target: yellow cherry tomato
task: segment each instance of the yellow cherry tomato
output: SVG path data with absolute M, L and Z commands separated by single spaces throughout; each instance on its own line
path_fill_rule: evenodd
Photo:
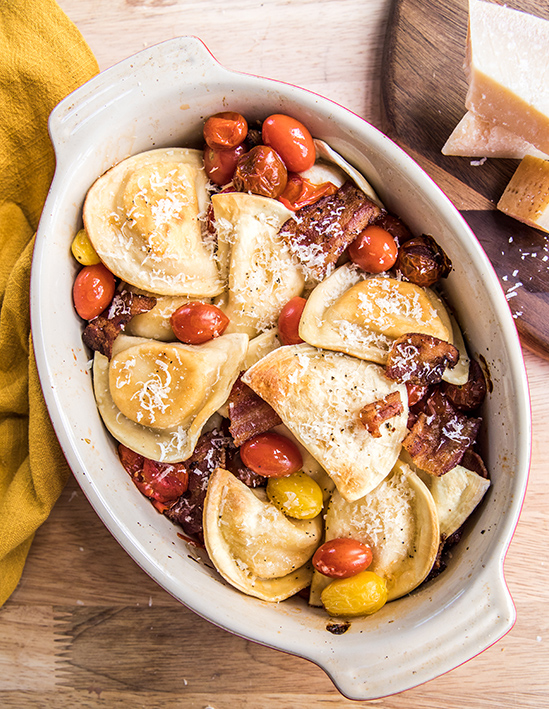
M 267 494 L 271 502 L 289 517 L 300 519 L 311 519 L 315 517 L 321 512 L 323 505 L 323 496 L 321 488 L 309 475 L 301 471 L 284 477 L 269 478 L 267 485 Z
M 81 229 L 77 233 L 73 240 L 71 247 L 72 254 L 79 263 L 85 266 L 100 264 L 100 259 L 93 246 L 89 238 L 85 229 Z
M 333 616 L 360 616 L 374 614 L 387 602 L 387 587 L 385 579 L 370 571 L 363 571 L 352 577 L 338 579 L 330 583 L 321 593 L 321 600 L 327 612 Z

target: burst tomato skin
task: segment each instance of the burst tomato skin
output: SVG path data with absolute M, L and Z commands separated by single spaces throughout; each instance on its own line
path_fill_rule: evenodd
M 160 503 L 172 503 L 180 497 L 188 489 L 188 472 L 183 463 L 169 464 L 151 460 L 133 451 L 122 444 L 118 444 L 118 452 L 120 461 L 141 493 L 147 497 Z
M 173 313 L 170 319 L 171 326 L 176 336 L 181 342 L 194 345 L 202 344 L 222 335 L 229 323 L 229 318 L 215 305 L 194 301 L 181 306 Z
M 349 538 L 337 538 L 326 542 L 318 548 L 312 558 L 312 562 L 315 569 L 324 575 L 333 578 L 348 578 L 366 570 L 372 561 L 372 551 L 369 546 L 357 540 Z
M 299 172 L 309 169 L 315 162 L 316 154 L 313 139 L 307 128 L 299 121 L 284 114 L 273 114 L 264 121 L 262 127 L 262 137 L 265 144 L 272 146 L 281 157 L 290 172 Z
M 370 225 L 364 229 L 350 245 L 348 249 L 349 256 L 353 262 L 365 271 L 369 273 L 380 273 L 389 269 L 395 264 L 398 254 L 398 248 L 396 242 L 389 232 L 376 225 Z
M 257 145 L 239 158 L 233 178 L 233 184 L 238 191 L 260 195 L 276 199 L 283 193 L 287 183 L 287 170 L 283 160 L 271 146 Z
M 115 292 L 115 277 L 102 263 L 86 266 L 81 269 L 76 278 L 73 287 L 73 300 L 76 311 L 81 318 L 86 320 L 90 320 L 98 316 L 111 302 Z
M 253 436 L 240 447 L 240 455 L 245 465 L 255 472 L 266 477 L 284 477 L 299 471 L 303 464 L 301 453 L 295 443 L 285 436 L 272 431 Z
M 326 182 L 316 185 L 296 173 L 289 173 L 288 180 L 285 188 L 279 199 L 289 210 L 296 211 L 307 205 L 314 204 L 323 197 L 337 193 L 337 188 L 332 182 Z
M 206 146 L 204 153 L 204 167 L 208 179 L 218 186 L 223 186 L 229 183 L 233 178 L 239 158 L 247 152 L 245 146 L 241 144 L 232 149 L 220 150 L 216 150 Z
M 303 342 L 299 335 L 299 323 L 307 300 L 297 295 L 285 304 L 280 313 L 278 321 L 278 327 L 280 339 L 284 345 L 289 345 L 298 344 Z
M 206 144 L 212 149 L 222 151 L 234 149 L 245 140 L 248 130 L 247 120 L 240 114 L 236 112 L 228 111 L 218 113 L 211 116 L 206 120 L 203 130 L 203 133 Z

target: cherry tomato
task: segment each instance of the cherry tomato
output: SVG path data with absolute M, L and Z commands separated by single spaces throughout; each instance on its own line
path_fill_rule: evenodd
M 281 158 L 273 148 L 259 144 L 239 158 L 233 180 L 234 185 L 237 190 L 273 198 L 278 198 L 285 189 L 287 181 L 287 169 Z
M 335 616 L 356 616 L 367 615 L 377 612 L 386 603 L 388 595 L 386 580 L 371 571 L 363 571 L 352 577 L 336 579 L 329 584 L 321 593 L 321 601 L 329 614 Z
M 73 299 L 75 308 L 79 316 L 86 320 L 90 320 L 102 313 L 112 300 L 115 290 L 115 277 L 102 263 L 98 264 L 86 266 L 80 270 L 75 280 L 73 287 Z
M 233 149 L 243 142 L 246 137 L 248 130 L 246 119 L 239 113 L 230 111 L 217 113 L 206 120 L 203 130 L 204 139 L 208 146 L 215 150 L 221 151 Z
M 295 443 L 288 438 L 275 432 L 266 432 L 255 436 L 244 443 L 240 448 L 240 455 L 245 465 L 258 474 L 268 477 L 282 477 L 290 475 L 300 470 L 303 464 L 301 453 Z
M 214 305 L 193 301 L 178 308 L 171 316 L 170 321 L 174 333 L 179 340 L 187 344 L 198 345 L 211 340 L 221 335 L 229 324 L 229 318 L 218 308 Z
M 370 225 L 364 229 L 350 245 L 348 251 L 350 257 L 352 261 L 365 271 L 372 273 L 379 273 L 390 269 L 395 263 L 398 253 L 398 248 L 394 239 L 387 231 L 376 225 Z
M 267 145 L 272 146 L 282 158 L 288 170 L 295 172 L 300 172 L 308 169 L 313 166 L 316 156 L 315 148 L 312 136 L 308 130 L 302 123 L 291 117 L 283 114 L 275 114 L 270 116 L 263 122 L 262 131 L 263 142 Z
M 419 385 L 413 385 L 406 381 L 406 385 L 408 396 L 408 405 L 413 406 L 419 402 L 427 393 L 429 389 L 429 386 Z
M 130 449 L 122 444 L 118 444 L 118 454 L 121 462 L 126 471 L 133 477 L 136 474 L 142 470 L 145 457 Z
M 336 538 L 321 545 L 313 555 L 312 562 L 316 570 L 326 576 L 334 578 L 348 578 L 368 568 L 372 561 L 372 550 L 368 545 L 350 538 Z
M 302 470 L 288 476 L 280 477 L 270 477 L 267 483 L 267 495 L 270 501 L 287 516 L 298 519 L 312 519 L 322 512 L 323 504 L 323 496 L 322 489 L 315 480 Z
M 327 182 L 315 185 L 296 173 L 291 173 L 288 177 L 288 181 L 285 189 L 279 199 L 287 208 L 296 211 L 307 205 L 313 204 L 323 197 L 337 193 L 337 188 L 332 182 Z
M 188 489 L 188 472 L 182 463 L 171 464 L 154 461 L 144 457 L 121 444 L 118 448 L 119 457 L 123 466 L 130 475 L 134 483 L 144 495 L 160 503 L 174 502 Z
M 307 301 L 302 297 L 296 296 L 285 304 L 280 313 L 278 321 L 278 326 L 280 338 L 284 345 L 289 345 L 298 344 L 303 342 L 299 335 L 299 325 L 302 313 Z
M 245 154 L 246 150 L 244 145 L 239 145 L 234 148 L 229 150 L 217 150 L 207 147 L 204 149 L 204 165 L 206 174 L 209 180 L 220 186 L 226 185 L 232 180 L 236 166 L 240 157 Z
M 101 261 L 92 244 L 85 229 L 80 229 L 75 236 L 71 245 L 71 251 L 76 260 L 83 266 L 94 265 L 100 263 Z

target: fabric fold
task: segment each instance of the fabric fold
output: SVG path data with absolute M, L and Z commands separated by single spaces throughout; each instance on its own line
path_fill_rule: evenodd
M 0 606 L 9 597 L 17 585 L 35 532 L 47 518 L 69 475 L 69 470 L 54 433 L 43 398 L 33 353 L 29 311 L 29 285 L 35 232 L 55 167 L 54 151 L 49 138 L 47 124 L 50 112 L 61 99 L 97 73 L 98 66 L 90 50 L 77 29 L 53 0 L 7 0 L 0 7 L 0 189 Z

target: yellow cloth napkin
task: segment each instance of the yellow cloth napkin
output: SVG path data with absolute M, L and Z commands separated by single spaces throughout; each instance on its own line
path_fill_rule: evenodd
M 0 5 L 0 455 L 0 606 L 4 603 L 18 583 L 35 531 L 47 518 L 69 475 L 69 471 L 52 428 L 42 396 L 33 355 L 29 323 L 29 285 L 33 237 L 54 171 L 55 161 L 47 130 L 48 115 L 57 103 L 98 71 L 97 62 L 78 31 L 53 0 L 1 0 Z

